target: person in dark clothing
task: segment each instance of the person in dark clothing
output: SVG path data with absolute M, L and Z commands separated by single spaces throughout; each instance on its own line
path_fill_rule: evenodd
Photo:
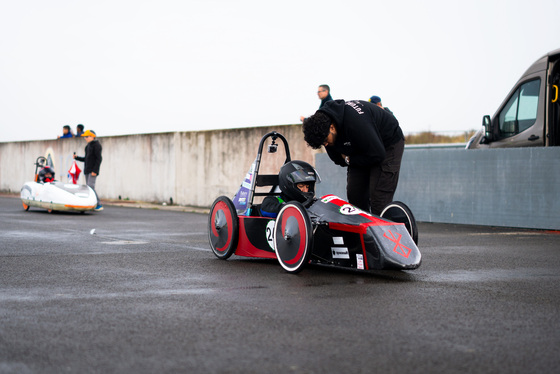
M 77 137 L 81 136 L 84 132 L 84 126 L 82 124 L 78 124 L 77 127 L 76 137 Z
M 388 107 L 384 107 L 379 96 L 378 96 L 375 95 L 370 97 L 369 102 L 370 102 L 376 105 L 394 115 L 394 114 Z
M 85 156 L 81 157 L 74 154 L 74 159 L 84 162 L 84 174 L 86 178 L 86 183 L 96 194 L 95 189 L 96 179 L 99 174 L 100 167 L 102 160 L 102 147 L 98 140 L 96 140 L 96 135 L 94 131 L 91 130 L 87 130 L 80 136 L 85 137 L 87 144 L 85 148 Z M 94 210 L 99 211 L 104 210 L 100 202 L 99 198 L 97 198 L 98 202 Z
M 58 136 L 58 139 L 65 138 L 72 138 L 73 136 L 71 129 L 69 125 L 65 125 L 64 127 L 63 125 L 63 134 L 62 136 Z
M 303 125 L 304 139 L 314 150 L 324 146 L 330 158 L 336 164 L 347 168 L 347 197 L 349 202 L 361 209 L 377 215 L 381 213 L 382 209 L 392 201 L 397 185 L 402 157 L 404 150 L 404 136 L 397 120 L 393 115 L 374 104 L 366 101 L 355 100 L 351 101 L 335 100 L 327 103 L 313 115 L 304 121 Z
M 309 164 L 303 161 L 294 160 L 284 164 L 280 170 L 279 175 L 279 186 L 282 193 L 278 196 L 267 196 L 263 201 L 260 208 L 261 216 L 275 218 L 278 214 L 283 204 L 290 201 L 297 201 L 305 205 L 314 200 L 315 192 L 315 184 L 321 181 L 315 169 Z
M 318 91 L 317 93 L 320 100 L 321 98 L 321 103 L 319 109 L 320 109 L 328 102 L 333 100 L 330 94 L 330 87 L 327 85 L 321 85 L 318 87 Z
M 319 108 L 320 109 L 328 102 L 333 100 L 330 94 L 330 87 L 327 85 L 320 85 L 318 88 L 318 93 L 317 91 L 318 96 L 321 101 Z M 306 118 L 307 117 L 301 116 L 300 119 L 303 122 Z

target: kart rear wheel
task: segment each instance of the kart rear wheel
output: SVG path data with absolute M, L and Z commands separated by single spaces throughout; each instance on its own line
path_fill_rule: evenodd
M 294 273 L 300 272 L 308 262 L 312 246 L 313 235 L 311 221 L 303 205 L 298 202 L 290 202 L 282 208 L 277 217 L 274 228 L 274 247 L 279 263 L 287 272 Z
M 412 212 L 407 205 L 399 201 L 394 201 L 385 207 L 381 213 L 380 217 L 391 220 L 391 221 L 400 223 L 404 223 L 407 230 L 411 236 L 415 244 L 418 244 L 418 229 L 417 224 Z
M 234 253 L 237 246 L 239 230 L 238 229 L 238 215 L 232 202 L 227 196 L 219 196 L 214 202 L 210 211 L 208 225 L 208 230 L 209 242 L 212 250 L 216 257 L 224 260 L 228 258 Z
M 28 207 L 30 206 L 22 202 L 23 207 L 24 211 L 28 211 L 30 207 Z

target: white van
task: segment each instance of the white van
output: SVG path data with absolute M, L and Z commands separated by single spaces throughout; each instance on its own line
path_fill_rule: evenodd
M 488 115 L 483 116 L 483 128 L 472 137 L 467 144 L 466 149 L 547 146 L 560 146 L 560 95 L 559 91 L 560 81 L 560 48 L 550 52 L 536 61 L 522 76 L 515 85 L 492 118 Z

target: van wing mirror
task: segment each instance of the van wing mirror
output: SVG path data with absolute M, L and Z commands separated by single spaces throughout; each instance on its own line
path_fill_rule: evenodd
M 483 115 L 483 126 L 485 130 L 485 134 L 484 139 L 485 137 L 485 144 L 494 140 L 494 133 L 492 124 L 491 119 L 489 115 L 485 115 L 484 117 Z

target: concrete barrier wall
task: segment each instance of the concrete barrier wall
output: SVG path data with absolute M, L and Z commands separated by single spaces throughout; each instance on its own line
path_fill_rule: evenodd
M 278 131 L 286 137 L 290 145 L 291 157 L 313 163 L 316 152 L 305 145 L 301 131 L 301 125 L 280 126 L 193 132 L 181 132 L 105 137 L 98 138 L 103 148 L 103 160 L 96 188 L 100 198 L 141 200 L 146 201 L 168 201 L 171 197 L 176 204 L 198 206 L 210 206 L 216 197 L 222 194 L 233 197 L 256 155 L 258 144 L 263 135 L 271 131 Z M 79 139 L 69 139 L 0 143 L 0 191 L 18 193 L 23 183 L 33 179 L 35 158 L 49 153 L 53 160 L 58 180 L 67 181 L 67 172 L 73 162 L 72 153 L 83 155 L 86 141 Z M 261 167 L 262 172 L 277 173 L 285 158 L 283 147 L 279 146 L 277 153 L 264 155 Z M 77 163 L 83 170 L 83 163 Z M 82 174 L 81 183 L 85 183 Z
M 551 229 L 560 229 L 560 147 L 475 150 L 466 150 L 459 148 L 429 148 L 407 147 L 404 154 L 400 181 L 395 198 L 408 204 L 419 221 Z M 300 125 L 225 130 L 147 134 L 99 138 L 103 148 L 103 158 L 97 190 L 101 198 L 168 202 L 170 198 L 180 205 L 209 206 L 219 194 L 233 197 L 256 155 L 258 143 L 263 135 L 274 130 L 283 134 L 289 141 L 292 159 L 301 159 L 316 165 L 323 180 L 317 187 L 317 196 L 333 193 L 346 198 L 346 169 L 334 165 L 325 153 L 318 153 L 307 147 L 303 140 Z M 58 180 L 67 181 L 67 172 L 73 161 L 72 154 L 84 155 L 84 139 L 64 139 L 37 141 L 0 143 L 0 191 L 18 193 L 23 183 L 33 179 L 35 158 L 49 153 L 53 159 Z M 276 154 L 264 154 L 261 169 L 262 173 L 277 173 L 285 158 L 282 145 Z
M 403 157 L 399 184 L 394 198 L 406 203 L 419 221 L 547 229 L 560 230 L 560 147 L 549 148 L 523 148 L 476 150 L 425 148 L 406 148 Z M 316 158 L 316 166 L 324 181 L 317 189 L 318 194 L 334 193 L 342 197 L 346 197 L 346 169 L 333 164 L 326 154 L 318 154 Z

